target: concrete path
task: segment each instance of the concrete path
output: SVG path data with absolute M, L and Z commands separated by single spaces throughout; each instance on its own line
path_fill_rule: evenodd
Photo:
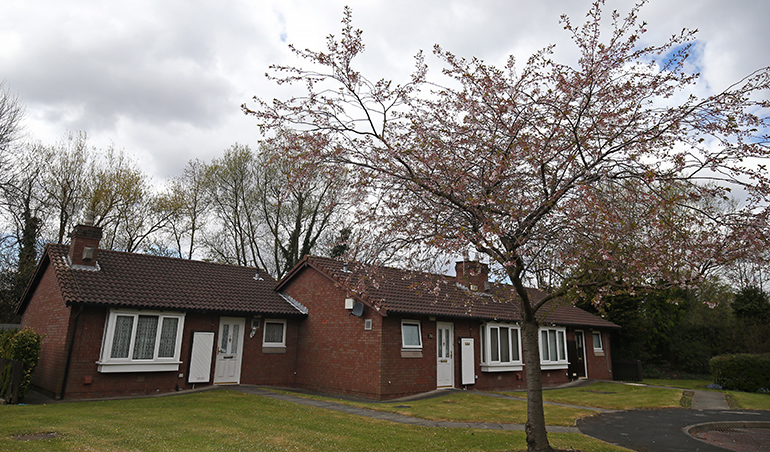
M 326 401 L 310 399 L 282 393 L 277 393 L 254 386 L 241 385 L 239 386 L 229 386 L 225 388 L 242 392 L 304 405 L 333 410 L 350 414 L 405 424 L 429 427 L 462 428 L 471 428 L 497 430 L 524 431 L 524 424 L 459 422 L 427 420 L 398 414 L 349 406 L 344 404 Z M 581 433 L 576 427 L 546 426 L 549 433 Z
M 727 410 L 730 409 L 725 396 L 723 393 L 715 391 L 699 391 L 694 391 L 694 395 L 691 408 L 695 410 Z

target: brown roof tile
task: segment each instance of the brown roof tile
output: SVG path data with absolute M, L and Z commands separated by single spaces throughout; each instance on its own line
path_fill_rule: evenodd
M 491 293 L 472 292 L 457 283 L 453 277 L 386 267 L 370 266 L 358 263 L 347 263 L 329 258 L 307 257 L 288 275 L 278 284 L 279 288 L 306 265 L 317 269 L 348 290 L 356 294 L 368 304 L 385 315 L 393 313 L 404 314 L 440 316 L 516 322 L 521 320 L 518 298 L 510 285 L 493 284 Z M 620 328 L 615 324 L 573 306 L 555 300 L 539 310 L 540 321 L 546 324 L 552 324 L 606 328 Z M 542 299 L 547 293 L 534 289 L 527 289 L 532 300 Z
M 65 302 L 94 304 L 117 307 L 174 310 L 287 315 L 298 315 L 303 313 L 275 291 L 276 281 L 264 271 L 259 272 L 254 268 L 105 250 L 99 250 L 98 259 L 99 271 L 92 271 L 70 268 L 65 261 L 69 247 L 65 245 L 48 245 L 46 252 L 58 280 Z M 258 272 L 260 278 L 254 279 Z

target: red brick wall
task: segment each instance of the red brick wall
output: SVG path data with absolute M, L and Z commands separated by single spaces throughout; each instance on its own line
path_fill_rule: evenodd
M 286 344 L 285 353 L 268 353 L 263 347 L 264 321 L 271 317 L 263 317 L 260 321 L 260 325 L 253 337 L 249 337 L 251 329 L 251 317 L 246 319 L 246 331 L 244 343 L 241 379 L 241 384 L 289 386 L 294 386 L 297 356 L 298 330 L 301 319 L 288 319 L 286 326 Z
M 178 371 L 162 372 L 98 373 L 96 362 L 100 357 L 105 321 L 108 312 L 106 308 L 86 307 L 81 315 L 76 337 L 76 341 L 70 371 L 65 398 L 85 398 L 152 394 L 192 388 L 187 379 L 192 342 L 193 332 L 215 332 L 215 345 L 218 341 L 219 327 L 219 314 L 188 313 L 185 317 L 185 321 L 180 354 L 181 362 Z M 262 327 L 257 331 L 253 338 L 249 338 L 251 318 L 247 318 L 243 346 L 241 380 L 243 384 L 288 385 L 293 383 L 293 374 L 296 354 L 297 320 L 288 320 L 287 325 L 287 354 L 262 354 Z M 213 383 L 216 356 L 213 352 L 209 385 Z
M 591 379 L 612 380 L 610 345 L 610 333 L 606 331 L 601 331 L 602 339 L 603 352 L 598 352 L 594 350 L 593 343 L 593 330 L 585 330 L 586 346 L 587 377 Z
M 384 318 L 367 306 L 361 319 L 349 315 L 349 311 L 344 309 L 344 299 L 350 295 L 312 268 L 304 270 L 284 287 L 285 292 L 309 308 L 309 315 L 299 326 L 296 386 L 326 392 L 348 394 L 369 398 L 388 399 L 436 390 L 436 321 L 448 321 L 454 324 L 454 387 L 461 387 L 461 355 L 458 340 L 463 337 L 474 337 L 475 376 L 479 376 L 474 385 L 468 385 L 467 389 L 490 390 L 522 389 L 526 387 L 525 372 L 482 372 L 480 366 L 480 325 L 478 321 L 407 316 L 402 318 L 420 321 L 423 347 L 421 356 L 415 357 L 411 354 L 401 354 L 401 317 L 391 315 Z M 543 382 L 546 387 L 568 382 L 567 369 L 543 371 Z M 366 317 L 373 319 L 373 331 L 363 331 L 363 321 Z
M 60 394 L 66 361 L 67 341 L 69 337 L 69 327 L 71 319 L 71 309 L 65 305 L 59 290 L 53 270 L 49 266 L 42 278 L 25 311 L 21 323 L 23 328 L 29 327 L 39 334 L 44 335 L 42 342 L 41 357 L 33 377 L 32 384 L 48 395 L 54 397 Z
M 487 391 L 516 390 L 526 388 L 526 370 L 501 372 L 486 372 L 481 370 L 481 322 L 471 322 L 471 336 L 462 336 L 464 337 L 474 337 L 475 369 L 477 378 L 475 385 L 468 385 L 466 388 Z M 542 370 L 542 382 L 544 387 L 559 385 L 569 382 L 566 369 L 558 369 L 554 370 Z
M 382 344 L 383 349 L 382 354 L 383 358 L 382 371 L 383 376 L 381 398 L 397 398 L 406 395 L 436 390 L 436 322 L 413 316 L 408 316 L 403 319 L 420 321 L 423 347 L 421 357 L 415 358 L 402 356 L 401 317 L 383 317 L 382 332 L 383 339 Z
M 435 390 L 437 381 L 436 369 L 437 351 L 436 327 L 439 320 L 452 323 L 454 327 L 453 349 L 454 353 L 454 387 L 481 390 L 509 390 L 526 388 L 526 377 L 524 371 L 514 372 L 481 372 L 481 363 L 480 322 L 473 320 L 441 319 L 432 320 L 407 315 L 406 319 L 420 320 L 422 333 L 423 349 L 421 358 L 403 358 L 401 352 L 401 317 L 383 317 L 383 342 L 382 387 L 378 398 L 388 399 Z M 462 356 L 459 343 L 460 338 L 474 338 L 474 348 L 475 384 L 465 386 L 461 385 L 461 376 Z M 569 382 L 566 369 L 543 371 L 542 377 L 544 386 L 554 386 Z
M 310 315 L 299 324 L 296 374 L 296 385 L 303 388 L 375 398 L 380 391 L 381 380 L 380 371 L 380 350 L 382 317 L 367 306 L 360 318 L 350 315 L 350 310 L 345 309 L 345 299 L 351 296 L 312 268 L 306 268 L 285 287 L 284 291 L 308 308 Z M 365 319 L 371 319 L 374 327 L 369 331 L 364 330 Z
M 100 358 L 105 323 L 109 310 L 105 308 L 87 306 L 82 311 L 76 333 L 72 360 L 64 398 L 72 399 L 119 396 L 142 395 L 174 391 L 178 383 L 183 388 L 185 378 L 178 378 L 179 373 L 186 373 L 186 363 L 189 356 L 191 337 L 189 329 L 196 324 L 195 315 L 187 315 L 185 319 L 185 330 L 183 335 L 181 357 L 183 362 L 177 371 L 168 372 L 116 373 L 101 373 L 97 371 L 97 362 Z

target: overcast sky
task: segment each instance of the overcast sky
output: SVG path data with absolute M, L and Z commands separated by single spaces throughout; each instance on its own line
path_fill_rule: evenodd
M 343 6 L 352 6 L 354 26 L 363 30 L 366 47 L 364 66 L 370 77 L 405 81 L 413 66 L 413 57 L 420 49 L 429 52 L 436 43 L 459 55 L 499 64 L 511 53 L 522 62 L 534 51 L 554 42 L 559 60 L 570 61 L 575 49 L 559 22 L 560 13 L 569 14 L 574 24 L 583 23 L 589 0 L 507 1 L 393 0 L 351 1 L 321 0 L 150 0 L 112 1 L 3 0 L 0 4 L 0 78 L 26 107 L 25 131 L 28 138 L 53 143 L 68 131 L 86 131 L 93 145 L 106 148 L 111 142 L 141 163 L 141 167 L 157 181 L 180 174 L 187 161 L 196 157 L 208 162 L 236 141 L 254 146 L 259 137 L 254 120 L 241 114 L 240 105 L 255 96 L 272 100 L 277 89 L 263 77 L 269 65 L 293 61 L 286 45 L 322 50 L 326 35 L 339 33 Z M 770 65 L 770 0 L 654 0 L 642 10 L 641 17 L 649 23 L 648 42 L 656 43 L 686 27 L 699 29 L 695 64 L 702 71 L 703 92 L 719 91 L 758 68 Z M 607 0 L 607 8 L 627 12 L 632 2 L 624 0 Z

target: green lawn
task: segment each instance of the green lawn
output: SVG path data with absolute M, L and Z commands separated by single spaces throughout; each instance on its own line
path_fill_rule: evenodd
M 714 382 L 709 380 L 677 379 L 644 379 L 641 383 L 654 386 L 660 386 L 693 390 L 710 390 L 707 386 Z
M 603 382 L 597 382 L 587 386 L 559 389 L 545 390 L 543 394 L 546 401 L 616 410 L 652 408 L 680 407 L 683 391 L 678 389 L 656 388 L 626 384 Z
M 227 390 L 215 390 L 197 393 L 156 398 L 110 401 L 66 403 L 32 406 L 0 406 L 0 451 L 190 451 L 290 450 L 309 451 L 346 450 L 485 450 L 517 450 L 525 448 L 524 433 L 474 429 L 426 428 L 381 421 Z M 550 434 L 550 440 L 555 447 L 605 452 L 626 450 L 577 434 Z M 59 437 L 25 442 L 16 439 L 17 435 L 56 432 Z
M 754 410 L 770 410 L 770 394 L 764 393 L 750 393 L 738 391 L 724 391 L 731 399 L 732 405 L 734 404 L 735 408 Z

